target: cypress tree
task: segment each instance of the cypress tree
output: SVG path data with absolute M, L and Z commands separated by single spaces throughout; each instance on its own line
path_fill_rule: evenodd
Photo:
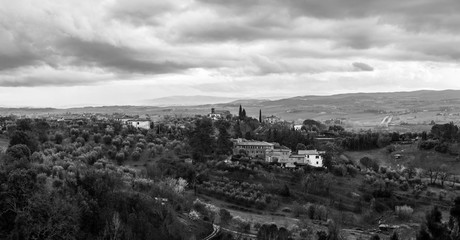
M 243 112 L 242 113 L 242 108 L 241 103 L 239 107 L 239 112 L 238 116 L 241 120 L 242 116 Z
M 259 123 L 262 123 L 262 113 L 260 108 L 259 113 Z
M 242 118 L 245 118 L 246 116 L 246 112 L 244 108 L 242 111 Z

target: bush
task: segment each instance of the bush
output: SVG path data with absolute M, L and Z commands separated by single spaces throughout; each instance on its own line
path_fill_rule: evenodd
M 442 153 L 447 153 L 447 152 L 449 148 L 449 147 L 448 143 L 440 143 L 434 148 L 435 150 L 436 151 Z
M 437 140 L 426 140 L 428 141 L 423 141 L 420 143 L 419 148 L 425 150 L 429 150 L 433 148 L 438 145 L 439 141 Z
M 138 151 L 134 151 L 131 156 L 132 160 L 134 161 L 138 161 L 140 159 L 141 155 Z
M 405 182 L 399 186 L 400 190 L 404 191 L 408 191 L 410 186 L 409 185 L 407 182 Z
M 55 143 L 57 144 L 61 144 L 63 140 L 63 135 L 60 133 L 56 133 L 54 137 Z
M 103 143 L 105 143 L 106 145 L 110 145 L 112 142 L 112 137 L 109 135 L 104 135 L 103 139 L 102 137 Z
M 360 163 L 365 167 L 371 169 L 376 172 L 379 170 L 379 166 L 377 162 L 374 160 L 368 157 L 364 157 L 360 159 Z
M 388 153 L 392 153 L 392 152 L 396 151 L 396 147 L 394 145 L 390 145 L 386 147 L 386 149 Z
M 120 152 L 116 154 L 115 158 L 117 162 L 118 165 L 122 165 L 125 159 L 125 154 L 122 152 Z
M 280 191 L 279 194 L 280 195 L 284 197 L 289 197 L 290 195 L 290 190 L 289 188 L 285 183 L 283 187 Z
M 396 206 L 395 208 L 395 212 L 399 219 L 405 220 L 410 219 L 414 210 L 410 206 L 404 205 L 402 206 Z
M 345 166 L 341 165 L 334 165 L 332 168 L 332 173 L 336 176 L 345 176 L 347 172 L 347 168 Z
M 19 160 L 22 158 L 29 158 L 31 154 L 31 152 L 29 148 L 26 145 L 22 144 L 18 144 L 10 147 L 6 150 L 6 154 L 15 160 Z

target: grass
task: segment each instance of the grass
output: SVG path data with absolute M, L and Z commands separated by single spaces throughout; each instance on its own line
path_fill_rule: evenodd
M 0 138 L 0 152 L 2 152 L 6 150 L 9 144 L 9 140 L 5 138 Z
M 396 145 L 396 151 L 390 154 L 385 148 L 372 150 L 360 151 L 347 151 L 343 155 L 357 164 L 361 158 L 366 156 L 378 161 L 381 166 L 390 167 L 397 169 L 402 166 L 406 167 L 410 165 L 418 168 L 427 169 L 431 167 L 438 167 L 445 163 L 451 173 L 456 174 L 460 173 L 460 162 L 455 160 L 456 156 L 440 153 L 433 150 L 419 150 L 416 143 L 408 145 Z M 400 154 L 402 155 L 401 159 L 395 159 L 394 154 Z

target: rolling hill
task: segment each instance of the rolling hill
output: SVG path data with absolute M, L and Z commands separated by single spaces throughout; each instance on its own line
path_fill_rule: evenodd
M 211 108 L 227 110 L 236 115 L 240 104 L 245 108 L 248 116 L 258 117 L 260 108 L 264 116 L 275 115 L 287 121 L 300 122 L 308 118 L 319 120 L 340 119 L 347 127 L 358 128 L 377 127 L 385 116 L 392 116 L 392 121 L 389 125 L 394 128 L 408 125 L 427 126 L 433 121 L 439 123 L 452 121 L 460 124 L 460 90 L 446 90 L 442 91 L 420 90 L 422 91 L 404 92 L 372 93 L 354 93 L 325 96 L 300 96 L 275 100 L 251 99 L 244 99 L 238 100 L 227 98 L 200 96 L 183 97 L 179 96 L 152 100 L 148 106 L 119 106 L 87 107 L 63 109 L 46 108 L 42 109 L 26 108 L 0 108 L 0 115 L 12 114 L 33 115 L 70 112 L 79 113 L 111 113 L 115 112 L 133 114 L 168 115 L 186 115 L 205 114 L 209 113 Z M 169 106 L 150 106 L 154 103 L 160 105 L 168 103 Z

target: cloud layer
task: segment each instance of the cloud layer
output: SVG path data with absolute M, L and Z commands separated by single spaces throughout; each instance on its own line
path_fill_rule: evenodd
M 0 89 L 21 93 L 25 87 L 37 96 L 56 87 L 69 88 L 98 86 L 102 89 L 113 84 L 126 84 L 126 95 L 138 100 L 177 94 L 206 94 L 213 90 L 216 95 L 263 96 L 321 94 L 355 91 L 387 91 L 426 88 L 457 88 L 454 74 L 458 74 L 460 55 L 460 30 L 458 29 L 460 2 L 455 0 L 400 0 L 379 1 L 357 0 L 297 0 L 277 1 L 237 0 L 231 1 L 217 0 L 163 1 L 135 0 L 131 1 L 111 0 L 98 1 L 86 0 L 75 2 L 45 0 L 41 1 L 22 0 L 14 1 L 4 2 L 0 11 Z M 149 93 L 137 89 L 150 89 Z M 76 99 L 68 102 L 78 104 Z M 5 94 L 0 99 L 5 100 Z

